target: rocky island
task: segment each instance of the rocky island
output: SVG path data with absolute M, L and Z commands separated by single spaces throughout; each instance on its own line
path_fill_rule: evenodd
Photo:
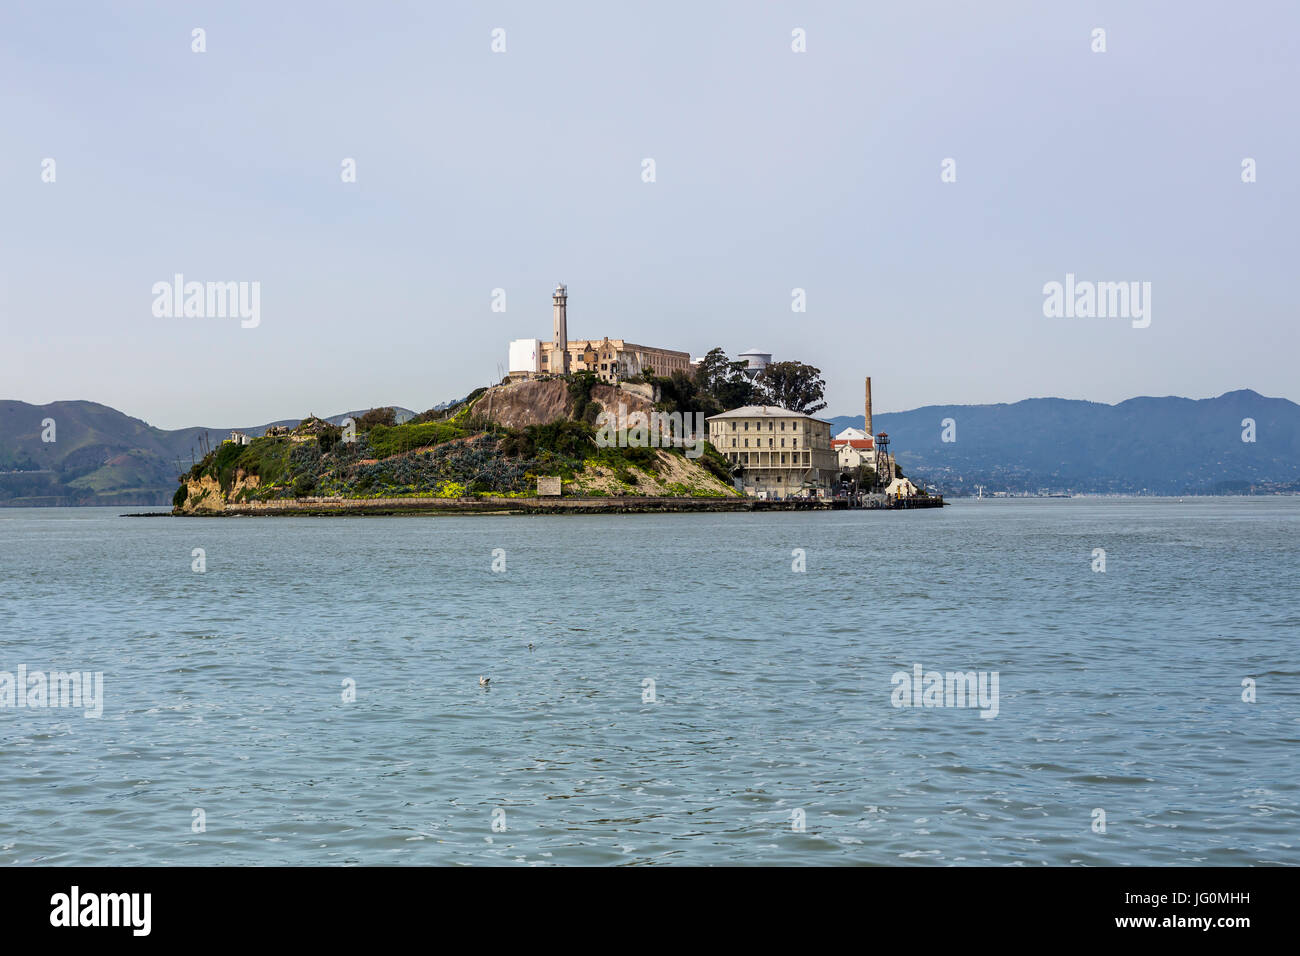
M 293 428 L 273 429 L 259 438 L 236 435 L 210 451 L 183 476 L 173 499 L 173 514 L 198 516 L 295 514 L 504 513 L 747 509 L 764 503 L 749 500 L 732 484 L 730 463 L 703 440 L 691 456 L 664 437 L 661 447 L 627 447 L 598 441 L 597 422 L 603 420 L 624 433 L 638 416 L 648 416 L 655 408 L 651 389 L 601 383 L 589 374 L 510 383 L 477 390 L 446 409 L 432 410 L 398 425 L 391 409 L 374 409 L 341 427 L 310 416 Z

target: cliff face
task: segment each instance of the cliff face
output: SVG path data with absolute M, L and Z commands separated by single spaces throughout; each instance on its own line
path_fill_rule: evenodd
M 565 382 L 560 380 L 518 382 L 494 387 L 485 392 L 473 405 L 473 413 L 507 427 L 520 428 L 532 425 L 541 425 L 574 417 L 575 403 Z M 628 414 L 639 411 L 648 414 L 653 408 L 653 403 L 643 395 L 605 384 L 597 384 L 592 389 L 591 398 L 612 415 L 620 415 L 620 405 L 626 406 Z M 620 417 L 620 427 L 625 427 Z
M 189 478 L 185 481 L 186 499 L 178 510 L 183 514 L 211 514 L 224 512 L 229 501 L 236 500 L 241 491 L 256 489 L 260 483 L 259 475 L 247 475 L 241 470 L 237 470 L 229 495 L 224 493 L 219 483 L 212 476 L 204 475 L 197 479 Z
M 215 513 L 224 510 L 225 498 L 217 481 L 206 475 L 197 479 L 189 478 L 186 482 L 186 498 L 179 511 L 186 514 L 205 513 Z

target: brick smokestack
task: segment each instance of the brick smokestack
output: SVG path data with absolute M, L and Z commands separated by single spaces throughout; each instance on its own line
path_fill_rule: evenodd
M 871 378 L 866 376 L 865 383 L 865 404 L 864 429 L 868 436 L 873 436 Z

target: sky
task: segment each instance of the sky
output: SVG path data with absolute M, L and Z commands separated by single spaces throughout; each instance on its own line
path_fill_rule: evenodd
M 528 3 L 5 3 L 0 16 L 0 399 L 100 401 L 161 427 L 234 426 L 390 404 L 421 410 L 499 380 L 511 338 L 551 336 L 551 289 L 566 282 L 570 338 L 615 338 L 692 353 L 759 349 L 822 369 L 830 415 L 861 413 L 863 376 L 872 375 L 875 412 L 1053 396 L 1114 403 L 1138 395 L 1214 396 L 1240 387 L 1300 401 L 1295 275 L 1300 8 L 1285 2 L 664 2 Z M 187 281 L 259 283 L 258 325 L 246 329 L 237 317 L 156 315 L 154 286 L 179 274 Z M 1044 315 L 1045 283 L 1075 281 L 1150 283 L 1149 326 L 1116 317 Z

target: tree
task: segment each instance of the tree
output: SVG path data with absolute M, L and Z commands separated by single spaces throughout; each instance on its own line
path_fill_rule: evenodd
M 318 446 L 322 453 L 328 453 L 340 442 L 342 435 L 342 430 L 339 426 L 329 425 L 327 423 L 326 427 L 320 430 L 317 435 Z
M 690 414 L 701 412 L 706 415 L 713 414 L 719 411 L 711 397 L 702 394 L 698 381 L 685 372 L 677 369 L 671 376 L 658 378 L 653 381 L 660 389 L 660 402 L 657 408 L 662 411 Z
M 365 432 L 377 425 L 392 427 L 396 424 L 396 413 L 394 407 L 380 407 L 371 409 L 356 419 L 356 426 L 358 431 Z
M 750 404 L 753 399 L 754 387 L 744 374 L 747 364 L 743 361 L 733 361 L 728 358 L 722 348 L 718 347 L 710 350 L 701 362 L 695 374 L 695 380 L 700 394 L 715 403 L 719 412 Z
M 695 373 L 695 379 L 700 391 L 714 393 L 719 385 L 739 374 L 739 368 L 743 363 L 730 361 L 721 347 L 715 347 L 709 351 L 701 361 Z
M 802 414 L 812 414 L 827 407 L 826 402 L 822 401 L 826 382 L 821 377 L 820 369 L 797 361 L 788 361 L 770 364 L 760 373 L 756 382 L 757 390 L 764 403 L 786 408 Z

